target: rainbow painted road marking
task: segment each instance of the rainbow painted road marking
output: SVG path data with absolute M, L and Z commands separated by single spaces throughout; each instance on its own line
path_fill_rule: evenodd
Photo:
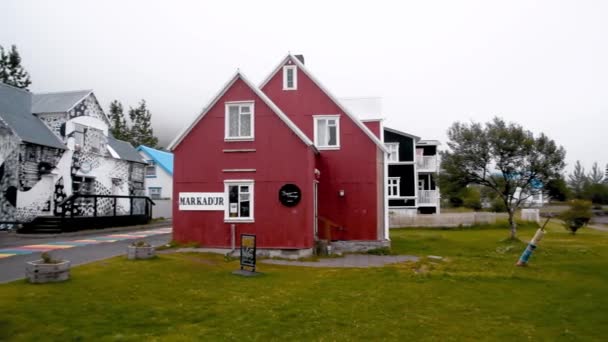
M 155 235 L 172 233 L 172 228 L 159 228 L 157 229 L 139 231 L 132 233 L 128 233 L 112 234 L 95 237 L 74 240 L 72 241 L 50 242 L 49 243 L 28 245 L 23 246 L 0 249 L 0 259 L 18 255 L 25 255 L 40 252 L 46 252 L 50 251 L 97 244 L 114 242 L 118 241 L 134 239 L 139 239 Z

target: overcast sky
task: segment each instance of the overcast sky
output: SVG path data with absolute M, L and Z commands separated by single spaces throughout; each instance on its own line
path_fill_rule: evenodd
M 337 97 L 382 96 L 384 115 L 388 126 L 429 139 L 445 140 L 447 127 L 454 121 L 487 121 L 496 115 L 521 124 L 536 133 L 543 132 L 566 148 L 569 167 L 579 158 L 587 168 L 596 160 L 605 166 L 608 157 L 608 1 L 453 1 L 208 1 L 206 5 L 199 1 L 49 1 L 1 0 L 0 5 L 0 46 L 16 44 L 33 81 L 32 91 L 39 92 L 93 89 L 106 112 L 110 101 L 118 98 L 126 107 L 135 106 L 140 99 L 146 99 L 152 112 L 155 132 L 165 146 L 190 121 L 239 67 L 255 83 L 260 83 L 288 52 L 305 55 L 307 68 Z

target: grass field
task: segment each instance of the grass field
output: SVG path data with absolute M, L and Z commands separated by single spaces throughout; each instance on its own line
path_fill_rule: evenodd
M 368 269 L 323 269 L 260 265 L 263 276 L 252 278 L 240 278 L 229 273 L 238 268 L 238 261 L 225 261 L 222 256 L 193 254 L 168 254 L 151 261 L 128 261 L 121 257 L 74 268 L 71 281 L 62 284 L 30 285 L 20 281 L 0 286 L 0 340 L 207 340 L 427 340 L 438 341 L 461 340 L 606 340 L 608 335 L 608 233 L 583 229 L 574 237 L 556 225 L 551 227 L 527 268 L 515 268 L 514 264 L 525 245 L 521 243 L 501 242 L 508 234 L 507 229 L 427 230 L 391 230 L 394 252 L 424 257 L 420 262 Z M 535 231 L 529 227 L 519 230 L 520 238 L 527 241 Z M 429 260 L 428 255 L 444 256 L 444 261 Z

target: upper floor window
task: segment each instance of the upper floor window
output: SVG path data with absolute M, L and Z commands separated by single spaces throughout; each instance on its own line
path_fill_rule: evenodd
M 389 177 L 388 180 L 388 197 L 399 197 L 400 195 L 400 189 L 399 191 L 400 185 L 400 178 L 398 177 Z
M 314 116 L 314 135 L 315 145 L 320 149 L 339 149 L 340 145 L 339 115 L 323 115 L 319 116 Z
M 253 140 L 254 136 L 254 104 L 251 100 L 246 102 L 230 102 L 226 103 L 225 118 L 225 140 Z
M 161 199 L 162 197 L 162 188 L 158 187 L 149 187 L 148 189 L 149 197 L 152 199 Z
M 283 90 L 296 90 L 297 88 L 297 66 L 293 65 L 283 66 Z
M 153 160 L 147 160 L 148 164 L 145 168 L 145 176 L 148 178 L 152 178 L 156 177 L 156 166 Z
M 388 161 L 391 162 L 398 162 L 399 160 L 399 144 L 397 143 L 387 143 L 386 146 L 389 153 L 388 157 Z

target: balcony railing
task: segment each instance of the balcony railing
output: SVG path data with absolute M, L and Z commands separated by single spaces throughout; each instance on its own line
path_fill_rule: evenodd
M 419 190 L 418 193 L 418 205 L 438 205 L 439 197 L 439 191 L 437 190 Z
M 416 158 L 416 162 L 418 170 L 419 171 L 437 172 L 438 168 L 438 160 L 437 156 L 417 156 Z

